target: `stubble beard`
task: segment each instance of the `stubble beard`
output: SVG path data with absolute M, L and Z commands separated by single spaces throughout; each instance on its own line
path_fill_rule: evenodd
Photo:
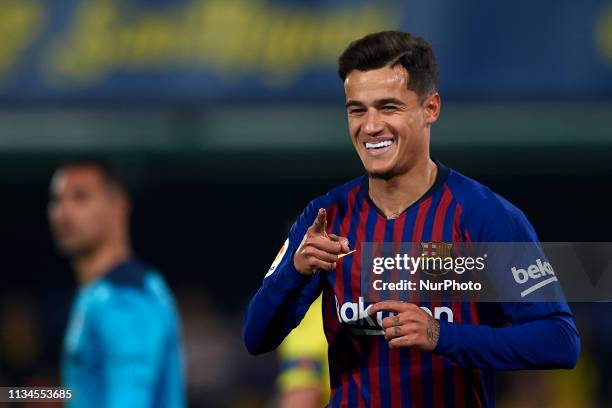
M 368 176 L 372 179 L 378 179 L 387 181 L 394 177 L 394 173 L 391 169 L 387 171 L 383 172 L 368 172 Z

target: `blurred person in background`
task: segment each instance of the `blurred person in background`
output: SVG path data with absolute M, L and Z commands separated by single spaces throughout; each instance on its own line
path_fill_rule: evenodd
M 279 360 L 280 370 L 277 382 L 279 393 L 279 408 L 318 408 L 326 405 L 329 398 L 330 389 L 329 382 L 329 370 L 327 353 L 328 345 L 323 331 L 322 310 L 322 297 L 320 296 L 312 305 L 299 325 L 287 336 L 279 348 Z
M 72 162 L 59 168 L 51 180 L 48 213 L 53 238 L 59 251 L 70 259 L 79 288 L 74 300 L 64 340 L 62 360 L 62 383 L 75 394 L 68 407 L 185 407 L 184 383 L 179 319 L 172 293 L 159 273 L 132 255 L 129 234 L 130 202 L 126 186 L 118 176 L 104 163 L 93 161 Z

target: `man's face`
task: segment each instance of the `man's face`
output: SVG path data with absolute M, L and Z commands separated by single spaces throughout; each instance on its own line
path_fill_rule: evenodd
M 421 102 L 415 92 L 408 89 L 408 73 L 402 66 L 388 67 L 367 71 L 355 70 L 349 73 L 344 83 L 347 107 L 349 130 L 353 144 L 369 176 L 387 179 L 397 175 L 406 173 L 419 160 L 428 159 L 429 127 L 438 117 L 440 105 L 439 95 L 434 93 Z
M 50 201 L 48 209 L 48 214 L 53 237 L 59 250 L 66 255 L 73 256 L 92 251 L 108 236 L 112 227 L 118 220 L 118 199 L 117 194 L 111 191 L 104 181 L 99 171 L 93 166 L 70 166 L 58 170 L 53 177 L 50 188 Z

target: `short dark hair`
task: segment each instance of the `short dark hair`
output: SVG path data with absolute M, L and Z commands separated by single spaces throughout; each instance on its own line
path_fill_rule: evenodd
M 338 73 L 343 82 L 352 70 L 366 71 L 381 68 L 385 66 L 393 67 L 397 65 L 403 66 L 409 74 L 408 89 L 415 91 L 420 98 L 424 98 L 437 90 L 439 73 L 439 68 L 431 45 L 421 37 L 416 37 L 406 32 L 392 31 L 385 31 L 369 34 L 362 38 L 350 43 L 338 59 Z
M 129 190 L 126 182 L 118 168 L 105 160 L 94 158 L 86 158 L 82 159 L 77 159 L 66 162 L 59 167 L 60 169 L 67 168 L 81 167 L 92 168 L 98 172 L 102 180 L 107 188 L 112 189 L 121 193 L 126 197 L 129 197 Z

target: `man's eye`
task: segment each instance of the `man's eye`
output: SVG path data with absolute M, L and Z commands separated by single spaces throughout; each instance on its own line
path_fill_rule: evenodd
M 352 115 L 361 114 L 366 111 L 364 110 L 366 109 L 356 108 L 348 111 L 348 113 Z
M 88 199 L 90 194 L 89 193 L 85 191 L 79 190 L 80 191 L 75 191 L 72 197 L 75 201 L 84 201 Z
M 397 110 L 397 106 L 391 105 L 386 105 L 382 107 L 381 110 L 386 111 L 392 111 Z

